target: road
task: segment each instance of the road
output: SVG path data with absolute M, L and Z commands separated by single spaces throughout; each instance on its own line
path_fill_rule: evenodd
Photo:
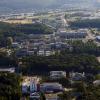
M 98 46 L 100 46 L 100 42 L 97 42 L 96 40 L 96 36 L 90 32 L 92 31 L 90 30 L 87 31 L 87 37 L 82 41 L 87 42 L 89 40 L 93 40 L 94 43 Z
M 88 36 L 85 38 L 88 40 L 92 39 L 90 40 L 95 40 L 95 36 L 92 34 L 90 30 L 88 30 L 87 33 Z
M 65 14 L 63 14 L 62 16 L 61 14 L 61 19 L 64 27 L 69 26 L 66 19 L 65 18 Z

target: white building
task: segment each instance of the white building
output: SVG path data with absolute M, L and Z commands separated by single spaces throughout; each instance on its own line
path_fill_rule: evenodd
M 99 86 L 100 84 L 100 80 L 96 80 L 93 82 L 94 86 Z
M 45 56 L 49 56 L 53 53 L 51 51 L 45 51 Z
M 32 56 L 30 55 L 34 55 L 34 51 L 30 50 L 27 51 L 28 55 Z
M 15 72 L 15 68 L 0 68 L 0 72 L 5 72 L 14 73 Z
M 39 50 L 37 54 L 40 56 L 44 56 L 45 55 L 45 51 L 43 50 Z
M 19 43 L 15 42 L 12 43 L 12 48 L 21 48 L 21 45 Z
M 64 71 L 51 71 L 50 73 L 50 77 L 51 79 L 55 79 L 66 78 L 66 72 Z

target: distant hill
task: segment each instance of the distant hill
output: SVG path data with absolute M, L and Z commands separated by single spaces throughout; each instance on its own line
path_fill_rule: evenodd
M 53 32 L 53 30 L 49 27 L 43 24 L 37 24 L 39 23 L 33 24 L 10 24 L 2 22 L 0 22 L 0 33 L 4 35 L 5 36 L 13 36 L 11 37 L 25 34 L 52 34 Z

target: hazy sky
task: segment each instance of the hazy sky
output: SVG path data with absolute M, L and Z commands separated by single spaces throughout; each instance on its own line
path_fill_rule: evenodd
M 96 1 L 100 2 L 100 0 L 0 0 L 0 4 L 1 2 L 2 4 L 5 3 L 12 3 L 10 2 L 15 3 L 24 3 L 25 4 L 26 3 L 31 4 L 31 3 L 35 4 L 44 5 L 49 5 L 54 3 L 65 2 L 66 3 L 71 1 L 74 2 L 72 1 L 77 2 L 77 1 L 84 2 L 89 2 Z
M 21 3 L 25 2 L 23 3 L 34 3 L 38 4 L 36 3 L 41 4 L 53 4 L 51 3 L 62 1 L 62 2 L 65 1 L 63 2 L 72 1 L 82 1 L 86 2 L 87 1 L 92 1 L 90 2 L 95 1 L 96 1 L 100 2 L 100 0 L 0 0 L 0 3 L 9 2 L 7 3 L 11 2 L 15 2 L 19 3 L 17 2 Z
M 5 7 L 30 7 L 34 6 L 32 7 L 39 6 L 43 6 L 43 7 L 47 6 L 56 5 L 60 5 L 66 3 L 64 4 L 71 3 L 72 1 L 74 7 L 74 4 L 79 4 L 80 7 L 82 3 L 82 6 L 84 3 L 86 7 L 88 5 L 92 5 L 96 3 L 98 4 L 96 5 L 100 4 L 100 0 L 0 0 L 0 8 L 1 6 L 3 7 L 7 6 Z
M 0 3 L 3 3 L 1 4 L 6 3 L 12 3 L 10 2 L 15 3 L 26 3 L 31 4 L 29 3 L 40 4 L 51 4 L 55 2 L 57 0 L 0 0 Z

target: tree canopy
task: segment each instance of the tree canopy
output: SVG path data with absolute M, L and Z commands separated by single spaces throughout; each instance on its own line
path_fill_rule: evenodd
M 10 24 L 2 22 L 0 22 L 0 36 L 3 36 L 1 35 L 6 36 L 13 36 L 11 37 L 24 34 L 52 34 L 53 32 L 53 30 L 49 27 L 43 24 L 38 23 L 32 24 Z
M 78 20 L 73 22 L 69 22 L 70 27 L 75 28 L 91 28 L 89 27 L 94 28 L 100 28 L 100 19 L 87 19 L 85 20 Z
M 0 73 L 0 100 L 20 100 L 21 94 L 21 89 L 20 84 L 21 80 L 20 76 L 15 75 L 17 74 L 4 73 Z

